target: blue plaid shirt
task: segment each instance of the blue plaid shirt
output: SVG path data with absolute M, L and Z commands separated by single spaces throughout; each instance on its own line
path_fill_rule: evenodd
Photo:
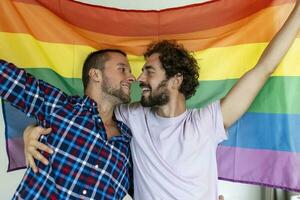
M 0 59 L 0 94 L 2 98 L 8 101 L 14 106 L 26 113 L 29 116 L 34 116 L 43 127 L 52 127 L 52 133 L 41 138 L 42 142 L 51 147 L 55 151 L 52 155 L 42 152 L 45 157 L 49 159 L 49 165 L 45 166 L 40 162 L 36 162 L 40 172 L 36 174 L 30 169 L 27 169 L 26 173 L 15 194 L 13 199 L 45 199 L 49 200 L 80 199 L 122 199 L 126 194 L 129 188 L 132 166 L 131 162 L 129 145 L 131 138 L 131 133 L 128 127 L 121 122 L 117 121 L 121 134 L 108 140 L 103 123 L 97 110 L 97 105 L 93 100 L 86 96 L 84 97 L 68 96 L 58 89 L 40 80 L 36 79 L 21 69 L 16 68 L 15 66 Z

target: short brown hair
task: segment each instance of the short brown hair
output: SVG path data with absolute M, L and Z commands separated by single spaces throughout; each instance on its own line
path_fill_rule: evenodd
M 111 52 L 114 53 L 119 53 L 125 56 L 125 57 L 127 56 L 126 53 L 118 49 L 104 49 L 96 51 L 90 53 L 87 57 L 84 63 L 82 71 L 82 79 L 84 90 L 85 91 L 90 79 L 89 74 L 89 70 L 93 68 L 103 70 L 106 62 L 109 60 L 109 55 L 107 54 Z

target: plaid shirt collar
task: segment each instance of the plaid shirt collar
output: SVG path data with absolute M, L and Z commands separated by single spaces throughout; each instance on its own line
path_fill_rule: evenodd
M 84 94 L 83 99 L 80 105 L 77 105 L 82 107 L 87 110 L 88 110 L 94 114 L 94 116 L 101 116 L 100 115 L 98 111 L 98 107 L 97 102 L 93 100 L 93 99 L 86 95 L 85 96 Z M 127 128 L 127 125 L 122 122 L 117 120 L 115 116 L 115 114 L 113 114 L 113 119 L 117 124 L 118 127 L 120 131 L 120 136 L 116 136 L 111 138 L 111 140 L 122 140 L 126 142 L 128 142 L 131 140 L 132 136 L 132 135 L 131 131 L 122 131 L 122 127 L 126 126 Z M 101 126 L 104 127 L 104 125 L 102 121 L 101 117 L 100 117 L 101 121 Z

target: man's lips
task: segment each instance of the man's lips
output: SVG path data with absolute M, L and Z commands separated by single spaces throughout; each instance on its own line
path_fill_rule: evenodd
M 140 85 L 142 92 L 143 95 L 151 92 L 151 87 L 148 85 L 141 83 Z
M 150 90 L 150 88 L 146 87 L 142 87 L 142 92 L 149 92 Z

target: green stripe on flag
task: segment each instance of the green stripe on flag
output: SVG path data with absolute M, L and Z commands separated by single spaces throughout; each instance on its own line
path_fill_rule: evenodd
M 295 77 L 290 76 L 280 77 L 271 77 L 257 97 L 253 104 L 251 106 L 248 111 L 252 112 L 267 113 L 271 113 L 300 114 L 300 105 L 298 102 L 300 98 L 300 94 L 299 90 L 300 84 L 300 77 L 295 76 Z M 187 107 L 201 107 L 214 100 L 222 98 L 227 93 L 237 80 L 235 78 L 230 80 L 206 81 L 201 81 L 200 86 L 195 95 L 187 101 Z M 36 69 L 38 68 L 28 68 L 25 70 L 32 74 L 36 77 L 45 81 L 59 88 L 70 95 L 83 95 L 83 89 L 81 79 L 73 78 L 64 78 L 60 76 L 55 72 L 50 69 L 44 68 Z M 132 101 L 139 101 L 141 92 L 137 82 L 132 87 Z

